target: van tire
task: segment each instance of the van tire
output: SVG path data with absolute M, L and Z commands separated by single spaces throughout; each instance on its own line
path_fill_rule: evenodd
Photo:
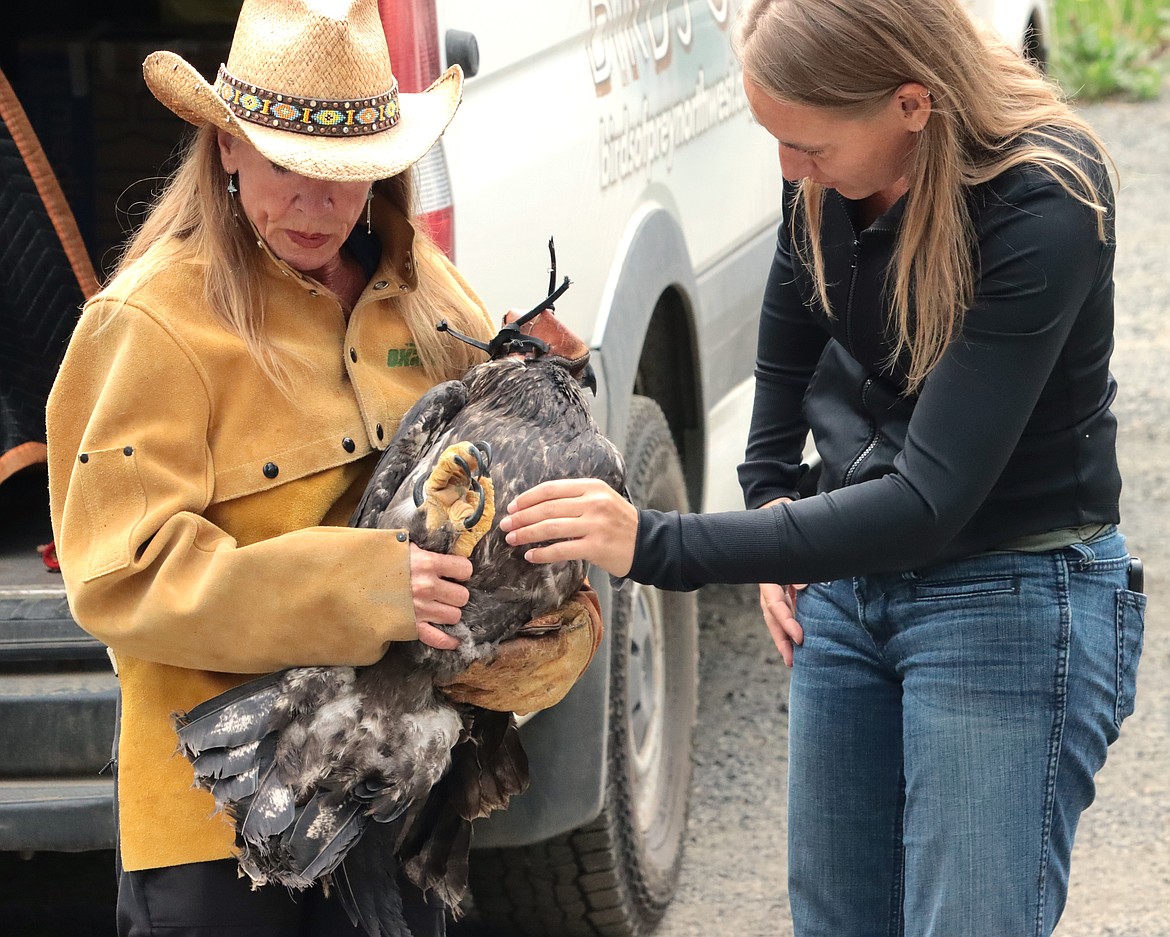
M 488 934 L 533 937 L 638 937 L 648 934 L 664 913 L 676 887 L 682 857 L 690 792 L 692 743 L 697 707 L 698 657 L 697 601 L 693 593 L 664 592 L 628 581 L 613 593 L 610 622 L 611 660 L 606 788 L 601 813 L 593 822 L 561 836 L 529 846 L 473 852 L 470 877 L 476 916 Z M 636 396 L 631 401 L 626 448 L 627 484 L 636 505 L 665 511 L 687 510 L 686 485 L 676 447 L 661 409 L 651 398 Z

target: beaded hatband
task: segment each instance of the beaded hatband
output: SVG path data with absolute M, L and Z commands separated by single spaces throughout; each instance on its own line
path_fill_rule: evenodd
M 215 90 L 236 116 L 262 126 L 301 133 L 346 136 L 370 134 L 388 129 L 397 123 L 400 115 L 397 83 L 388 91 L 374 97 L 341 101 L 303 98 L 275 92 L 241 81 L 233 76 L 221 64 Z

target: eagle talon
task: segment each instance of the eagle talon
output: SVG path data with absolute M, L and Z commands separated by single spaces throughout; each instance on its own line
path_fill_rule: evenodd
M 461 456 L 457 454 L 453 456 L 453 460 L 463 471 L 467 478 L 470 485 L 474 488 L 475 480 L 479 477 L 478 466 L 476 471 L 473 471 L 465 459 Z
M 463 521 L 464 528 L 471 531 L 480 521 L 484 514 L 486 502 L 486 495 L 482 487 L 478 482 L 474 482 L 475 489 L 478 495 L 478 504 L 472 515 Z
M 469 441 L 461 441 L 450 446 L 439 456 L 430 473 L 416 481 L 413 491 L 416 507 L 423 513 L 426 530 L 436 533 L 445 531 L 441 538 L 434 540 L 431 548 L 467 556 L 490 527 L 495 515 L 493 483 L 487 470 L 490 459 L 490 447 L 483 447 Z
M 478 452 L 478 466 L 483 475 L 488 475 L 493 455 L 492 448 L 489 442 L 481 440 L 472 444 L 473 448 Z

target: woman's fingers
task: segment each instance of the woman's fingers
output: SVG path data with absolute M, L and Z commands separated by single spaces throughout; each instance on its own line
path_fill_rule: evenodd
M 464 581 L 470 578 L 473 568 L 469 559 L 458 555 L 434 553 L 425 550 L 412 543 L 410 549 L 410 561 L 412 581 L 418 576 L 428 580 L 455 580 Z
M 596 479 L 562 479 L 542 483 L 518 495 L 508 506 L 510 516 L 522 510 L 550 500 L 571 498 L 585 493 L 598 486 L 611 490 L 608 485 Z
M 440 626 L 457 624 L 461 619 L 462 605 L 451 604 L 437 600 L 421 599 L 416 597 L 413 602 L 416 621 L 423 621 Z
M 797 590 L 804 589 L 805 585 L 783 586 L 776 584 L 760 584 L 760 603 L 766 624 L 776 646 L 787 666 L 792 667 L 794 658 L 794 646 L 803 643 L 803 630 L 795 618 L 795 602 Z
M 434 649 L 451 650 L 457 648 L 460 643 L 458 639 L 425 621 L 417 621 L 418 640 Z
M 508 513 L 501 521 L 500 528 L 508 533 L 507 540 L 510 544 L 519 545 L 547 540 L 554 536 L 583 536 L 596 530 L 610 520 L 624 520 L 629 512 L 636 515 L 636 509 L 605 483 L 595 479 L 569 479 L 542 483 L 521 494 L 508 505 Z
M 458 640 L 435 625 L 454 625 L 460 621 L 462 608 L 469 599 L 468 589 L 459 581 L 469 579 L 473 566 L 467 558 L 453 555 L 432 553 L 412 544 L 410 550 L 410 576 L 414 612 L 419 640 L 430 646 L 442 649 L 451 649 L 460 645 Z
M 544 544 L 526 551 L 525 556 L 530 562 L 545 563 L 569 560 L 585 560 L 617 576 L 625 576 L 632 564 L 637 527 L 637 509 L 604 482 L 594 479 L 569 479 L 543 483 L 518 496 L 508 507 L 509 513 L 501 521 L 500 528 L 506 532 L 508 543 L 515 546 Z

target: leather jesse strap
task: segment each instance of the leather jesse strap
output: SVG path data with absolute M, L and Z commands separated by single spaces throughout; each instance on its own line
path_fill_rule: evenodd
M 23 468 L 46 461 L 44 413 L 47 397 L 83 301 L 97 290 L 97 278 L 70 208 L 27 117 L 6 77 L 0 72 L 0 270 L 12 288 L 0 296 L 0 483 Z

